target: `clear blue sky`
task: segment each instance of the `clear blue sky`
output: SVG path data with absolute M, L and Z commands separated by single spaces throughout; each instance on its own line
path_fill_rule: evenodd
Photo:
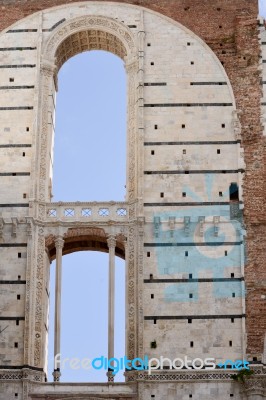
M 266 0 L 259 0 L 260 15 L 264 17 L 265 19 L 266 17 Z
M 74 57 L 64 64 L 59 74 L 59 90 L 57 98 L 55 152 L 54 167 L 53 201 L 81 201 L 124 200 L 125 193 L 126 137 L 126 76 L 123 63 L 118 57 L 104 51 L 90 51 Z M 108 254 L 93 252 L 79 252 L 63 257 L 62 334 L 62 357 L 92 358 L 107 354 Z M 125 323 L 124 312 L 124 262 L 116 257 L 116 339 L 115 356 L 120 357 L 124 356 L 124 329 Z M 95 382 L 106 381 L 105 371 L 62 370 L 62 381 L 83 381 Z M 54 262 L 51 268 L 51 296 L 49 350 L 49 374 L 48 379 L 52 380 L 51 373 L 53 368 Z M 260 0 L 260 15 L 266 16 L 266 0 Z M 124 380 L 121 372 L 117 380 Z
M 101 51 L 92 51 L 80 54 L 65 63 L 59 73 L 59 88 L 57 99 L 54 166 L 53 201 L 95 201 L 125 200 L 126 168 L 126 74 L 122 60 L 110 53 Z M 75 253 L 63 257 L 62 322 L 62 357 L 92 358 L 107 354 L 108 260 L 108 254 L 88 251 Z M 116 332 L 115 355 L 120 358 L 125 355 L 124 345 L 125 320 L 124 261 L 116 257 Z M 68 369 L 62 372 L 62 381 L 106 381 L 106 371 L 75 371 Z M 51 333 L 49 343 L 49 381 L 51 376 L 53 353 L 53 337 Z M 52 297 L 51 304 L 50 332 L 53 333 L 54 301 Z M 51 281 L 51 298 L 54 293 L 54 279 Z M 54 262 L 51 268 L 54 276 Z M 121 373 L 119 379 L 124 379 Z

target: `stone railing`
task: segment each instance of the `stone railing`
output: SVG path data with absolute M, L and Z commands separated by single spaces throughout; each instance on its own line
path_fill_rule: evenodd
M 88 222 L 93 221 L 102 222 L 111 221 L 120 222 L 124 222 L 128 220 L 128 206 L 126 202 L 58 202 L 54 203 L 46 203 L 46 218 L 47 222 L 59 221 L 72 222 Z

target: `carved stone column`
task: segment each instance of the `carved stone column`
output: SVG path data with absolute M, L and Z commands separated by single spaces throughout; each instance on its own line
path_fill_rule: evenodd
M 55 312 L 54 335 L 54 370 L 53 374 L 54 378 L 54 381 L 59 381 L 61 376 L 60 369 L 60 360 L 58 368 L 56 361 L 56 357 L 60 352 L 60 347 L 61 325 L 61 296 L 62 274 L 62 256 L 64 241 L 62 237 L 58 237 L 55 241 L 56 251 L 56 271 L 55 294 Z
M 138 315 L 137 316 L 137 324 L 138 330 L 137 341 L 138 345 L 137 352 L 138 350 L 137 356 L 144 358 L 144 314 L 143 307 L 144 309 L 143 300 L 143 260 L 144 238 L 144 218 L 140 217 L 138 220 L 138 255 L 137 259 L 138 267 L 137 265 L 138 282 L 138 286 L 137 290 L 138 296 L 136 300 L 137 302 Z
M 24 365 L 30 365 L 32 361 L 32 350 L 34 346 L 34 337 L 31 332 L 33 331 L 34 327 L 34 309 L 32 299 L 33 288 L 35 282 L 33 276 L 32 265 L 32 261 L 35 255 L 35 251 L 33 235 L 33 229 L 34 227 L 32 218 L 26 218 L 27 224 L 27 256 L 26 279 L 25 307 L 24 337 Z
M 116 240 L 114 235 L 110 235 L 107 241 L 109 249 L 109 281 L 108 304 L 108 359 L 114 358 L 114 333 L 115 311 L 115 252 Z M 111 371 L 108 371 L 108 381 L 114 381 L 114 376 Z
M 123 241 L 125 253 L 125 336 L 126 342 L 125 347 L 127 350 L 128 332 L 129 334 L 128 329 L 128 244 L 127 239 L 126 237 L 124 241 Z

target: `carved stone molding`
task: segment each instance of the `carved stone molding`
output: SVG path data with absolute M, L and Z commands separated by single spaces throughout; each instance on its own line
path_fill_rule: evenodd
M 44 315 L 43 304 L 44 280 L 44 274 L 47 273 L 45 267 L 45 241 L 44 230 L 43 226 L 38 228 L 37 245 L 37 260 L 35 280 L 35 311 L 34 318 L 35 322 L 34 327 L 34 366 L 39 367 L 42 365 L 43 360 L 42 356 L 44 351 L 43 346 Z
M 84 227 L 79 227 L 77 228 L 70 228 L 64 236 L 64 238 L 65 240 L 72 237 L 83 236 L 91 236 L 100 237 L 106 239 L 106 234 L 104 230 L 105 229 L 98 228 Z
M 34 382 L 44 382 L 45 380 L 45 374 L 42 372 L 40 372 L 25 368 L 26 369 L 18 370 L 6 370 L 1 372 L 0 375 L 0 381 L 10 381 L 23 380 L 23 382 L 31 381 Z M 28 387 L 30 386 L 29 384 Z
M 48 41 L 45 48 L 44 55 L 48 60 L 51 54 L 55 55 L 56 51 L 59 46 L 65 39 L 71 35 L 81 31 L 88 30 L 107 32 L 113 35 L 119 39 L 124 46 L 126 50 L 127 56 L 132 53 L 136 53 L 135 41 L 129 29 L 123 24 L 111 18 L 100 16 L 89 16 L 78 17 L 64 23 L 54 32 L 52 36 Z
M 30 396 L 32 400 L 46 399 L 49 400 L 61 400 L 59 399 L 66 400 L 115 400 L 129 400 L 135 396 L 126 397 L 116 396 L 112 395 L 112 397 L 101 397 L 90 395 L 81 396 L 62 394 L 50 395 L 52 394 L 47 395 L 47 398 L 45 395 L 41 395 L 41 396 L 37 394 L 35 396 L 34 394 Z
M 144 327 L 143 294 L 143 269 L 144 259 L 143 261 L 144 255 L 144 218 L 139 218 L 138 223 L 138 250 L 137 261 L 138 269 L 137 267 L 138 275 L 138 283 L 139 281 L 138 290 L 138 296 L 137 300 L 138 302 L 137 306 L 138 312 L 138 324 L 137 322 L 138 330 L 138 357 L 144 358 Z
M 248 392 L 260 390 L 265 390 L 266 393 L 266 375 L 258 376 L 257 374 L 257 376 L 246 379 L 244 385 L 246 392 Z
M 200 370 L 174 371 L 159 370 L 157 371 L 153 371 L 151 375 L 144 371 L 138 372 L 126 372 L 126 378 L 127 382 L 142 381 L 173 381 L 171 382 L 180 381 L 193 381 L 198 380 L 205 381 L 227 381 L 232 382 L 231 376 L 235 374 L 235 372 L 226 370 L 227 371 L 218 370 L 210 371 Z M 265 387 L 265 375 L 254 379 L 248 379 L 245 384 L 245 388 L 248 389 Z
M 32 331 L 34 331 L 35 305 L 35 299 L 36 295 L 35 292 L 36 288 L 35 281 L 35 270 L 33 267 L 35 259 L 36 261 L 37 246 L 37 242 L 36 240 L 38 229 L 32 222 L 31 231 L 31 235 L 28 235 L 27 252 L 26 282 L 25 305 L 25 311 L 24 334 L 24 365 L 31 365 L 33 358 L 33 338 Z

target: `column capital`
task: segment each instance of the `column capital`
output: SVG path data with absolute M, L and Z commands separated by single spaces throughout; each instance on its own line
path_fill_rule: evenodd
M 132 59 L 126 59 L 125 65 L 125 69 L 128 74 L 136 74 L 138 71 L 139 67 L 139 63 L 138 59 L 134 59 L 136 58 Z
M 107 242 L 109 249 L 114 248 L 115 248 L 116 244 L 116 239 L 115 235 L 109 235 L 107 239 Z
M 57 66 L 55 64 L 48 60 L 44 59 L 41 60 L 41 64 L 40 68 L 41 72 L 44 76 L 50 77 L 48 76 L 53 76 L 57 70 Z
M 56 249 L 60 249 L 60 248 L 62 249 L 64 245 L 64 239 L 60 236 L 56 238 L 55 241 L 55 245 Z
M 128 241 L 126 237 L 123 241 L 123 244 L 126 251 L 128 247 Z

